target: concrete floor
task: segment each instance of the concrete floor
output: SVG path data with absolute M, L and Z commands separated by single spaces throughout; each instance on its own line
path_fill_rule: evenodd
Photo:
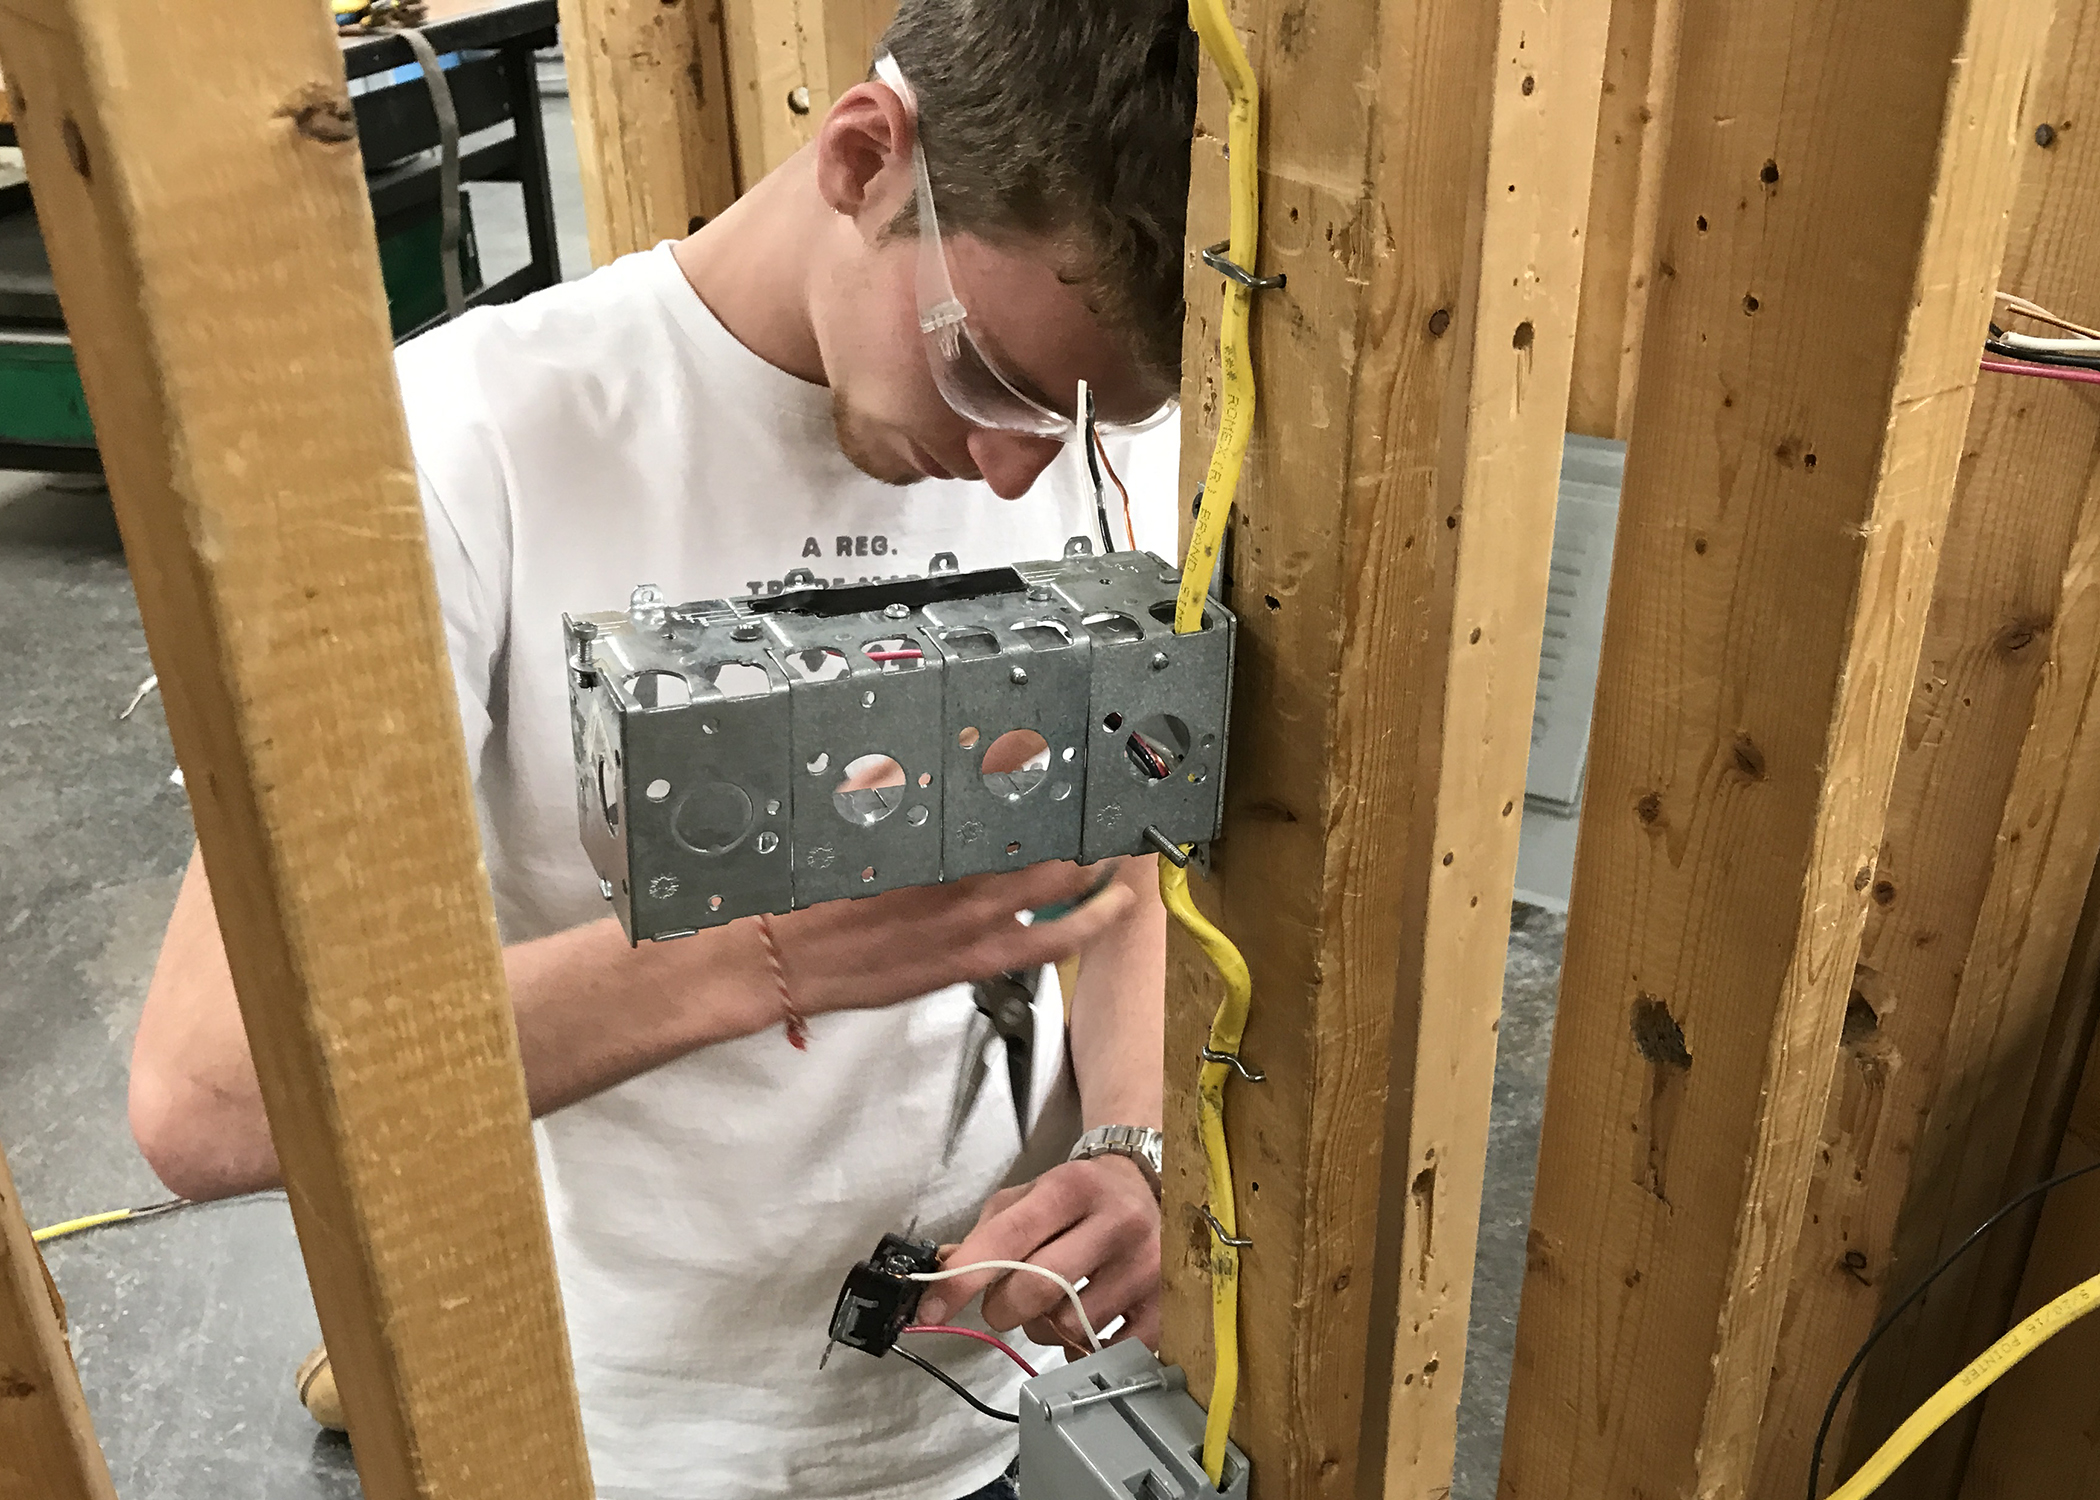
M 0 975 L 0 1132 L 28 1213 L 35 1224 L 165 1196 L 131 1144 L 123 1113 L 131 1032 L 192 838 L 186 796 L 167 779 L 173 760 L 157 696 L 124 721 L 118 715 L 150 669 L 106 493 L 58 488 L 41 476 L 0 475 Z M 92 1232 L 48 1247 L 52 1272 L 69 1303 L 82 1379 L 123 1500 L 346 1500 L 360 1492 L 344 1443 L 315 1429 L 294 1400 L 291 1372 L 318 1336 L 286 1207 L 275 1195 Z M 1520 906 L 1510 959 L 1454 1500 L 1489 1500 L 1493 1495 L 1563 925 L 1560 919 Z M 566 99 L 546 101 L 566 272 L 588 269 Z M 490 279 L 524 259 L 513 190 L 484 188 L 475 213 Z

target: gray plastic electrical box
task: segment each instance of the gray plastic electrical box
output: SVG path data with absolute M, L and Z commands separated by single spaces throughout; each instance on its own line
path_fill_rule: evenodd
M 1238 1447 L 1227 1444 L 1222 1487 L 1213 1490 L 1200 1462 L 1206 1413 L 1186 1391 L 1184 1374 L 1178 1366 L 1165 1366 L 1134 1338 L 1031 1379 L 1021 1387 L 1019 1454 L 1020 1500 L 1191 1500 L 1222 1495 L 1228 1500 L 1247 1500 L 1249 1467 Z

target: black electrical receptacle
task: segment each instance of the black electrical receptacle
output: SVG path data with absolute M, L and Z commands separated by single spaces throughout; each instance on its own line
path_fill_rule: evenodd
M 894 1233 L 884 1235 L 873 1255 L 853 1267 L 842 1286 L 831 1319 L 829 1334 L 832 1341 L 878 1356 L 886 1354 L 915 1315 L 926 1283 L 908 1279 L 913 1275 L 938 1269 L 938 1247 Z

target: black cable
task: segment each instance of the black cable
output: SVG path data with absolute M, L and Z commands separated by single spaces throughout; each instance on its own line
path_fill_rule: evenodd
M 1984 343 L 1987 353 L 2003 358 L 2038 364 L 2087 369 L 2100 369 L 2100 355 L 2062 351 L 2038 350 L 2012 345 L 1993 338 Z
M 1839 1379 L 1824 1412 L 1813 1447 L 1807 1500 L 1817 1500 L 1824 1447 L 1845 1390 L 1876 1343 L 1924 1294 L 1937 1279 L 1983 1239 L 1988 1232 L 2012 1212 L 2061 1185 L 2100 1169 L 2100 1160 L 2036 1184 L 1994 1212 L 1932 1270 L 1875 1325 Z
M 1019 1424 L 1019 1415 L 1001 1411 L 985 1404 L 971 1392 L 943 1370 L 917 1355 L 900 1343 L 892 1346 L 892 1351 L 938 1380 L 981 1414 L 1003 1422 Z

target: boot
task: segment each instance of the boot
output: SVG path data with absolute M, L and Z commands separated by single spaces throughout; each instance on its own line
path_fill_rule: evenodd
M 333 1432 L 347 1432 L 346 1424 L 336 1381 L 325 1345 L 319 1345 L 301 1362 L 294 1378 L 300 1401 L 319 1426 Z

